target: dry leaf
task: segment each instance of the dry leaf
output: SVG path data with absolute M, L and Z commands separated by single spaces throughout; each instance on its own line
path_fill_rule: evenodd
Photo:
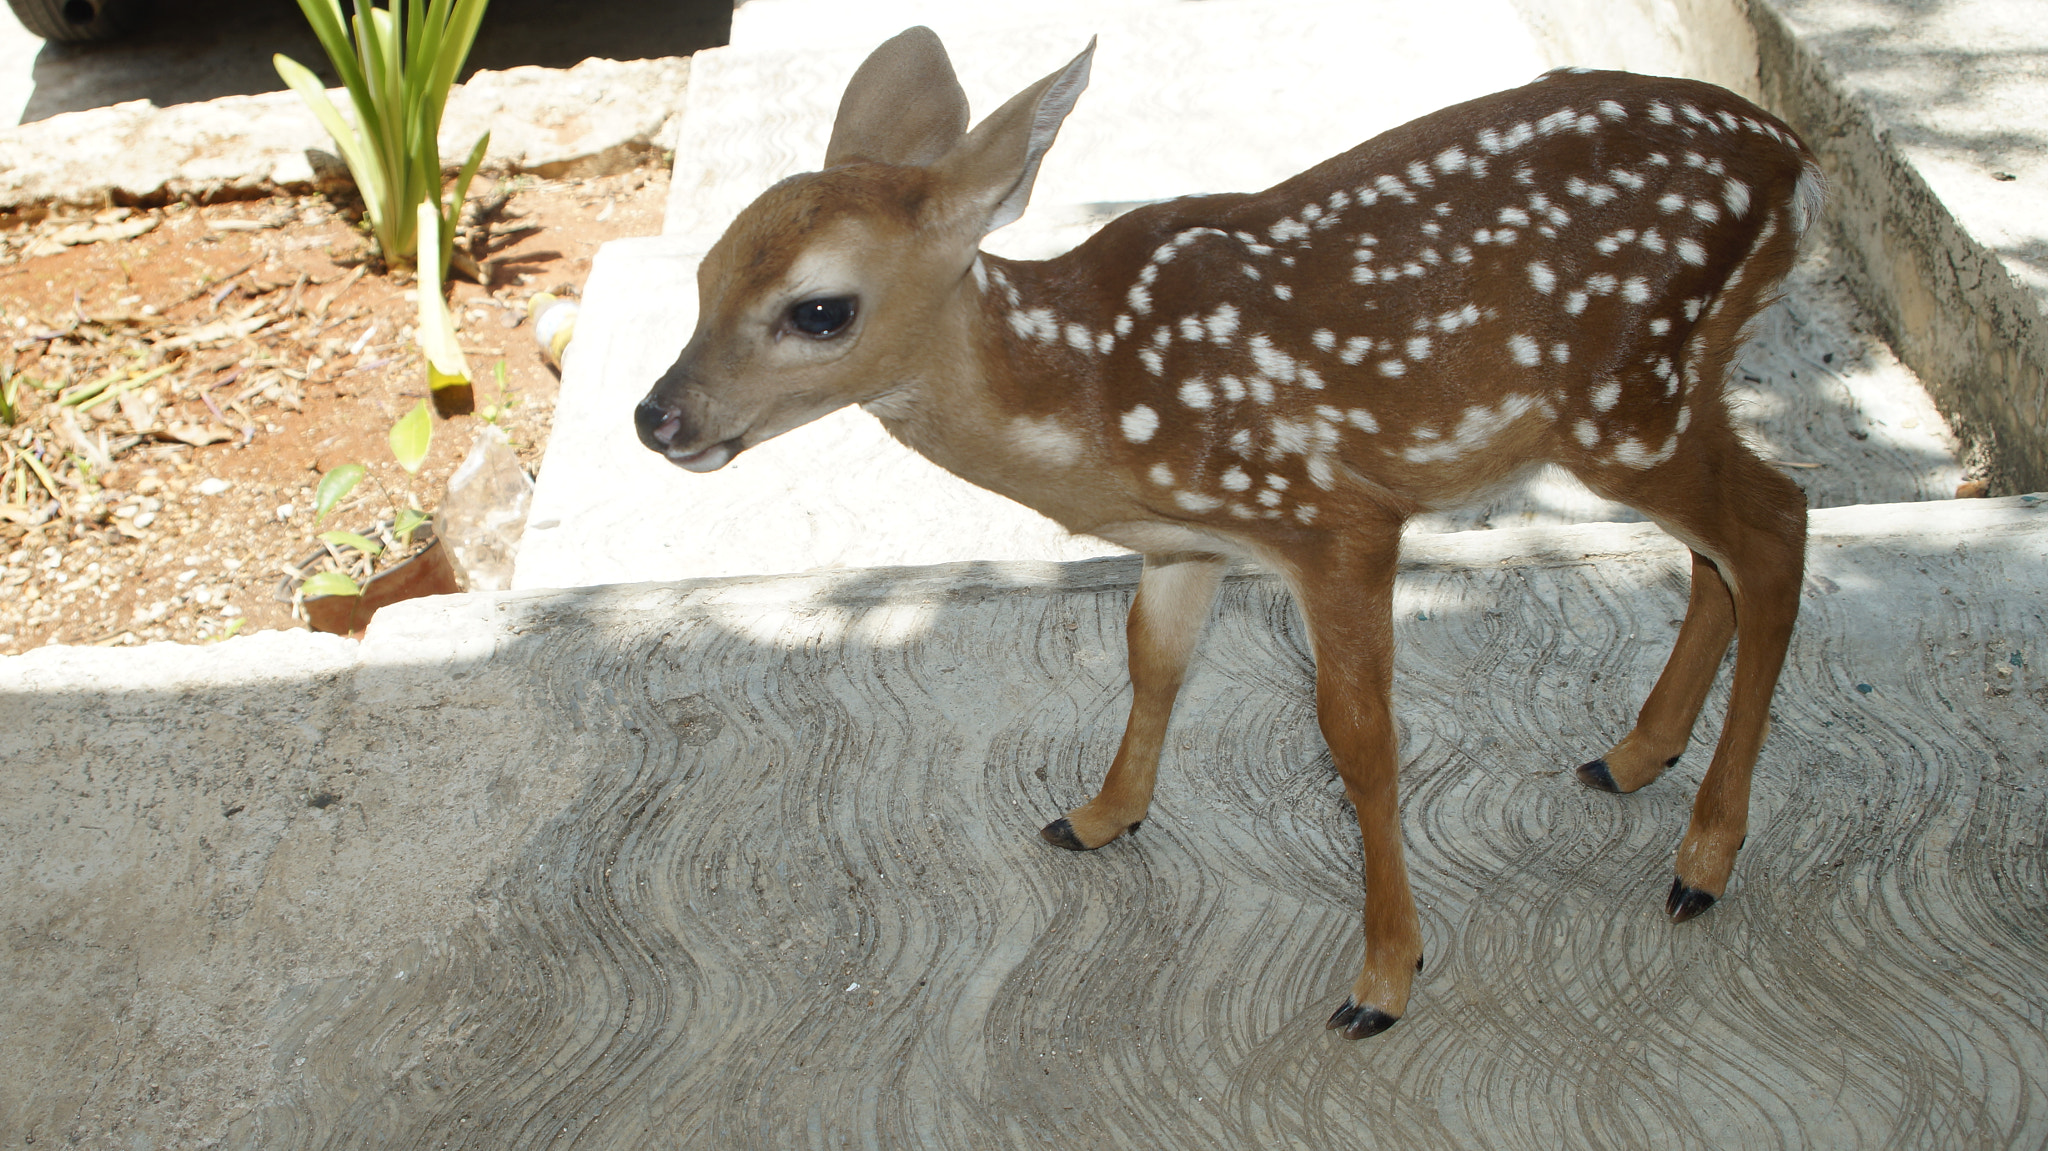
M 218 424 L 203 425 L 184 423 L 170 424 L 158 434 L 163 437 L 195 447 L 203 447 L 214 443 L 227 442 L 236 438 L 233 432 Z

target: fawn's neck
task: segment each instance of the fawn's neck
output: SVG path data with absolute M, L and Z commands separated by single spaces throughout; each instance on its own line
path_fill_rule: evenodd
M 899 375 L 895 386 L 862 404 L 896 439 L 960 477 L 1015 499 L 1079 532 L 1102 518 L 1101 500 L 1118 485 L 1105 467 L 1100 435 L 1099 374 L 1109 343 L 1107 327 L 1086 323 L 1089 287 L 1052 262 L 1011 261 L 982 253 L 947 302 L 935 313 L 917 354 L 920 361 Z

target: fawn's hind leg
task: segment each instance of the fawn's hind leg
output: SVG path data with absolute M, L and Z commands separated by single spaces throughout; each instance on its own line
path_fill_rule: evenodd
M 1693 549 L 1695 582 L 1691 608 L 1670 662 L 1643 711 L 1650 718 L 1610 753 L 1609 772 L 1618 790 L 1628 786 L 1613 764 L 1625 749 L 1624 765 L 1680 748 L 1677 717 L 1696 712 L 1725 646 L 1723 611 L 1731 612 L 1737 655 L 1727 715 L 1679 852 L 1666 911 L 1679 922 L 1705 911 L 1724 893 L 1737 852 L 1746 837 L 1752 770 L 1769 726 L 1769 708 L 1797 616 L 1806 536 L 1805 496 L 1797 486 L 1751 451 L 1722 420 L 1707 420 L 1684 439 L 1671 460 L 1617 484 L 1610 475 L 1602 487 L 1647 514 Z
M 1134 697 L 1122 743 L 1096 797 L 1045 826 L 1039 834 L 1051 844 L 1072 850 L 1093 850 L 1138 827 L 1146 815 L 1155 785 L 1158 762 L 1174 703 L 1215 595 L 1225 563 L 1212 555 L 1147 555 L 1128 619 L 1128 662 Z
M 1736 629 L 1733 596 L 1713 561 L 1695 550 L 1692 554 L 1691 593 L 1686 615 L 1662 674 L 1642 706 L 1635 727 L 1605 755 L 1577 768 L 1577 776 L 1589 786 L 1615 793 L 1631 792 L 1655 780 L 1686 748 L 1699 713 Z

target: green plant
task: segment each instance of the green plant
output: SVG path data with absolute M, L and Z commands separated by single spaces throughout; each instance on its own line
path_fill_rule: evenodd
M 437 271 L 448 264 L 457 220 L 470 183 L 487 149 L 489 132 L 479 139 L 457 175 L 451 200 L 442 196 L 442 171 L 437 138 L 448 93 L 469 52 L 489 0 L 391 0 L 405 5 L 402 28 L 391 9 L 360 5 L 353 21 L 353 37 L 343 21 L 339 0 L 297 0 L 349 94 L 355 121 L 352 127 L 330 101 L 320 80 L 308 69 L 280 53 L 273 60 L 282 79 L 299 94 L 334 139 L 361 192 L 375 239 L 388 264 L 419 262 L 415 205 L 432 204 L 441 226 L 434 260 Z
M 20 388 L 24 378 L 15 375 L 11 365 L 0 369 L 0 422 L 10 427 L 18 424 L 21 414 L 18 399 Z
M 387 441 L 396 461 L 409 473 L 417 474 L 429 453 L 432 440 L 432 416 L 426 400 L 422 400 L 391 426 Z M 347 463 L 336 466 L 323 475 L 315 491 L 315 525 L 325 518 L 370 472 L 362 463 Z M 360 595 L 361 584 L 341 570 L 316 572 L 302 582 L 299 589 L 301 596 Z M 370 559 L 385 550 L 383 544 L 354 532 L 331 530 L 317 536 L 339 559 L 338 549 L 345 547 Z M 412 534 L 432 517 L 411 506 L 396 509 L 391 527 L 391 537 L 400 548 L 409 547 Z

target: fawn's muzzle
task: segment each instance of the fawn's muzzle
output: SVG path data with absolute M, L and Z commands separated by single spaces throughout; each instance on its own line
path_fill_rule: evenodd
M 650 394 L 636 406 L 634 417 L 637 433 L 642 444 L 681 467 L 694 472 L 714 471 L 728 463 L 744 447 L 740 436 L 695 448 L 702 435 L 702 429 L 677 406 Z

